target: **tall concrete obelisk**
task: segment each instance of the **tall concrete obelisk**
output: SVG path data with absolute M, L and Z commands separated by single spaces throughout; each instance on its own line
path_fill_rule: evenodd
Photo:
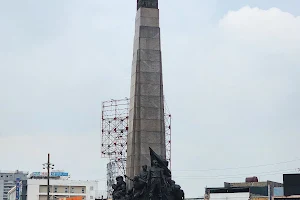
M 159 20 L 158 0 L 137 0 L 137 11 L 135 25 L 135 31 L 133 57 L 131 79 L 130 109 L 129 120 L 128 142 L 127 145 L 127 162 L 126 172 L 127 176 L 132 177 L 139 174 L 143 165 L 150 165 L 149 147 L 164 158 L 166 157 L 165 135 L 164 114 L 163 87 L 161 48 Z

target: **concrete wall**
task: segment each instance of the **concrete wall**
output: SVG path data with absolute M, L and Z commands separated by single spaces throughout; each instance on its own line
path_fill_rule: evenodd
M 8 196 L 8 200 L 15 200 L 16 196 L 16 192 L 15 188 L 11 188 L 13 189 L 9 191 Z
M 248 192 L 244 192 L 246 193 L 214 193 L 210 194 L 210 198 L 208 199 L 213 200 L 249 200 L 250 193 Z
M 268 186 L 268 182 L 243 182 L 239 183 L 226 183 L 231 187 L 261 187 Z
M 272 187 L 283 187 L 283 184 L 281 183 L 274 182 L 270 181 L 267 181 L 263 182 L 247 182 L 231 183 L 225 182 L 224 185 L 224 187 L 262 187 L 270 185 Z
M 266 181 L 264 182 L 249 182 L 231 183 L 225 182 L 224 185 L 224 187 L 249 187 L 250 189 L 251 194 L 255 194 L 261 196 L 274 196 L 277 191 L 282 190 L 284 184 L 271 181 Z M 275 195 L 278 196 L 278 195 L 279 194 Z M 280 187 L 281 189 L 279 189 Z
M 0 200 L 4 199 L 3 198 L 4 186 L 4 180 L 0 180 Z

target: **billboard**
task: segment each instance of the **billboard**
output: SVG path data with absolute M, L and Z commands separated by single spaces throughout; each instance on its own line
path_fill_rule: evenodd
M 20 178 L 16 178 L 16 200 L 19 200 L 20 198 Z
M 300 195 L 300 174 L 284 174 L 283 176 L 284 192 L 284 196 L 299 195 Z
M 69 176 L 68 172 L 50 172 L 50 177 L 65 177 Z M 34 172 L 30 174 L 32 175 L 30 176 L 35 177 L 45 177 L 49 174 L 46 172 Z

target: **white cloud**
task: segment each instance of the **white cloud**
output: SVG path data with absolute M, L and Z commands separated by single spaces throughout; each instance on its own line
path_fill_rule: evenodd
M 295 17 L 278 9 L 263 10 L 256 8 L 244 7 L 237 11 L 231 11 L 220 20 L 215 30 L 207 37 L 203 38 L 202 30 L 199 26 L 199 37 L 189 37 L 189 42 L 184 48 L 168 49 L 163 53 L 181 55 L 175 58 L 178 68 L 172 67 L 172 74 L 168 74 L 168 69 L 165 69 L 167 99 L 173 118 L 173 169 L 179 169 L 194 168 L 198 169 L 225 168 L 229 166 L 248 166 L 257 163 L 272 163 L 292 159 L 298 156 L 294 152 L 300 150 L 295 141 L 299 134 L 300 106 L 296 102 L 300 100 L 300 83 L 299 79 L 300 51 L 300 30 L 299 17 Z M 244 178 L 232 179 L 188 180 L 195 183 L 195 187 L 180 179 L 184 187 L 196 195 L 195 191 L 199 185 L 196 181 L 200 181 L 201 187 L 209 186 L 221 186 L 223 181 L 243 181 Z M 243 174 L 247 173 L 251 176 L 265 170 L 259 169 L 236 170 L 231 172 L 193 172 L 205 177 L 206 173 L 213 175 L 224 174 Z M 281 181 L 281 174 L 272 176 L 261 176 L 263 180 L 270 179 L 276 181 Z M 176 176 L 184 176 L 188 172 L 176 172 Z M 193 162 L 194 166 L 189 167 L 185 164 Z M 291 164 L 284 167 L 293 168 L 295 163 Z M 180 73 L 180 82 L 177 80 Z M 281 167 L 276 166 L 275 170 Z
M 288 49 L 299 50 L 300 36 L 299 38 L 300 30 L 300 16 L 294 16 L 290 13 L 284 12 L 277 8 L 272 8 L 268 10 L 264 10 L 257 8 L 253 8 L 246 6 L 237 11 L 231 11 L 226 14 L 223 19 L 220 20 L 219 25 L 220 29 L 226 34 L 226 37 L 233 38 L 239 42 L 250 42 L 260 46 L 266 48 L 271 52 L 274 48 L 278 50 L 283 48 L 284 50 Z

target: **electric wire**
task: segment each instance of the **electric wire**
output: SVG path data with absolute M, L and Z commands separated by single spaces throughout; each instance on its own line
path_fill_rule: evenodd
M 237 174 L 225 175 L 207 176 L 173 176 L 174 179 L 188 179 L 192 180 L 193 179 L 197 180 L 202 179 L 223 179 L 240 178 L 244 178 L 244 177 L 249 175 L 251 173 L 246 173 L 248 174 Z M 254 173 L 260 177 L 272 175 L 275 175 L 285 173 L 290 173 L 295 172 L 296 169 L 294 168 L 292 169 L 280 170 L 264 172 Z M 106 181 L 106 178 L 100 178 L 102 179 L 97 179 L 97 181 Z
M 171 170 L 174 171 L 201 171 L 205 172 L 210 171 L 219 171 L 224 170 L 241 169 L 256 168 L 261 167 L 272 166 L 277 165 L 289 163 L 293 162 L 300 161 L 300 158 L 294 160 L 292 160 L 281 162 L 270 164 L 255 165 L 251 166 L 234 167 L 228 168 L 223 168 L 207 169 L 198 169 L 192 170 L 194 169 L 188 170 Z
M 244 178 L 244 177 L 249 175 L 249 173 L 247 174 L 228 175 L 212 176 L 174 176 L 174 178 L 181 179 L 222 179 L 239 178 Z M 260 177 L 265 176 L 274 175 L 291 172 L 295 172 L 295 169 L 289 169 L 285 170 L 282 170 L 274 171 L 259 173 L 254 173 Z
M 189 171 L 194 172 L 198 171 L 199 172 L 216 171 L 238 169 L 242 169 L 255 168 L 262 167 L 271 166 L 289 163 L 298 161 L 300 160 L 299 158 L 297 159 L 286 161 L 269 164 L 265 164 L 249 166 L 235 167 L 228 168 L 208 169 L 188 170 L 171 170 L 176 172 L 183 171 Z M 250 174 L 252 173 L 248 173 L 246 174 L 223 175 L 209 176 L 174 176 L 174 178 L 185 179 L 185 178 L 192 179 L 217 179 L 236 178 L 241 178 Z M 254 174 L 261 176 L 265 176 L 272 175 L 281 174 L 284 172 L 295 172 L 296 170 L 296 168 L 292 168 L 294 169 L 290 169 L 273 171 L 253 173 Z M 99 181 L 106 181 L 106 178 L 99 178 L 101 179 L 96 179 Z

